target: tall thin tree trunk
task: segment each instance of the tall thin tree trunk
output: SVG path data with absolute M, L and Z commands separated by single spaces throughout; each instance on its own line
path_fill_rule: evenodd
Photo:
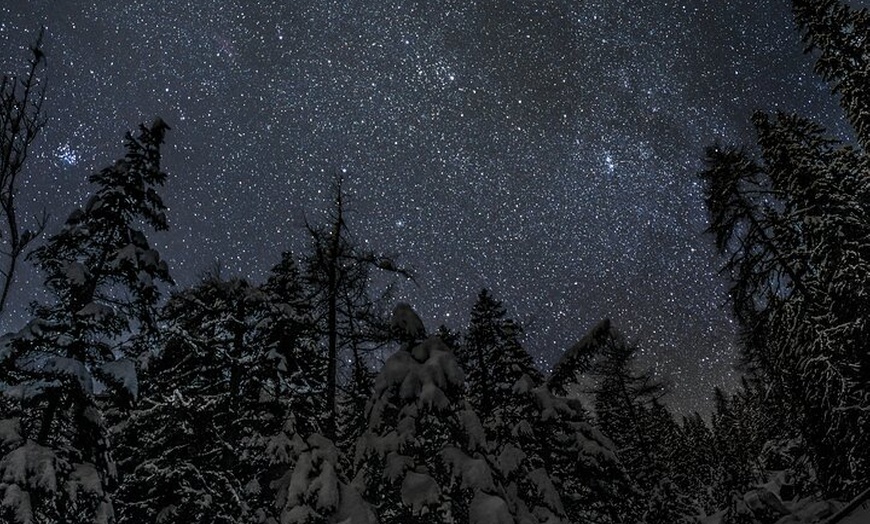
M 5 310 L 15 275 L 18 260 L 32 240 L 41 232 L 45 225 L 43 220 L 35 232 L 21 231 L 18 223 L 15 202 L 17 179 L 27 158 L 31 146 L 44 126 L 46 121 L 41 111 L 45 93 L 44 86 L 39 79 L 40 64 L 44 64 L 44 56 L 41 49 L 44 28 L 31 48 L 33 55 L 27 75 L 22 79 L 4 76 L 0 80 L 0 121 L 3 127 L 0 131 L 0 207 L 3 211 L 5 223 L 2 234 L 5 238 L 6 246 L 4 255 L 7 259 L 4 270 L 0 270 L 3 280 L 0 290 L 0 315 Z M 17 90 L 20 85 L 21 89 L 20 99 Z
M 338 336 L 337 332 L 338 270 L 341 229 L 343 225 L 343 205 L 340 185 L 336 192 L 336 217 L 333 229 L 328 256 L 328 316 L 327 320 L 328 342 L 327 382 L 326 400 L 328 413 L 325 428 L 326 437 L 334 440 L 336 436 L 337 412 L 336 395 L 337 383 L 337 350 Z

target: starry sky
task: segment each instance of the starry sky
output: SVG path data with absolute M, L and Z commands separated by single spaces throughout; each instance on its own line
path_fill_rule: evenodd
M 0 0 L 0 73 L 21 72 L 40 24 L 47 27 L 48 124 L 28 165 L 29 181 L 19 196 L 24 214 L 50 210 L 49 232 L 88 195 L 87 176 L 122 155 L 122 133 L 159 115 L 172 126 L 164 154 L 172 231 L 152 237 L 181 286 L 192 284 L 217 259 L 226 273 L 260 281 L 285 249 L 301 251 L 305 244 L 304 222 L 322 223 L 334 173 L 344 172 L 353 236 L 362 246 L 389 253 L 416 270 L 418 284 L 400 283 L 397 296 L 412 303 L 432 330 L 441 323 L 462 328 L 478 290 L 487 286 L 526 327 L 528 348 L 545 368 L 601 318 L 608 317 L 642 348 L 641 359 L 672 383 L 671 403 L 680 411 L 706 410 L 713 385 L 733 385 L 737 349 L 718 258 L 712 249 L 697 174 L 707 144 L 752 142 L 749 117 L 754 109 L 800 111 L 841 134 L 840 111 L 804 55 L 785 0 L 443 0 L 436 2 L 389 0 Z M 41 278 L 27 270 L 0 326 L 4 332 L 19 322 Z

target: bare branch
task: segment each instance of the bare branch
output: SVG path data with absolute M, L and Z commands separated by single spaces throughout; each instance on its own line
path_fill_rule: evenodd
M 3 131 L 0 163 L 0 181 L 7 182 L 18 174 L 26 158 L 29 147 L 46 122 L 41 110 L 45 98 L 44 83 L 40 79 L 39 74 L 42 70 L 40 66 L 45 60 L 41 50 L 43 32 L 40 32 L 37 43 L 30 49 L 34 56 L 29 60 L 30 69 L 24 78 L 3 77 L 0 101 L 0 122 Z M 5 196 L 14 188 L 5 183 L 0 185 Z M 5 198 L 2 204 L 6 204 Z
M 29 246 L 44 231 L 48 216 L 44 210 L 41 218 L 37 218 L 33 229 L 24 228 L 19 224 L 15 199 L 18 191 L 17 185 L 31 147 L 46 123 L 43 107 L 45 96 L 45 83 L 42 79 L 46 59 L 42 47 L 44 27 L 30 49 L 31 56 L 27 73 L 21 78 L 5 76 L 0 81 L 0 211 L 3 219 L 0 225 L 0 237 L 5 248 L 3 252 L 4 264 L 0 286 L 0 315 L 5 308 L 15 275 L 18 262 Z

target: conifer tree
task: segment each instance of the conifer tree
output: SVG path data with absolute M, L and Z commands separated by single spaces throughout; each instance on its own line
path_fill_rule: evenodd
M 620 338 L 615 338 L 603 351 L 602 359 L 597 370 L 600 382 L 594 393 L 594 409 L 598 423 L 602 431 L 613 439 L 618 455 L 630 477 L 640 489 L 644 498 L 640 509 L 643 522 L 649 524 L 674 522 L 687 514 L 688 509 L 686 498 L 674 483 L 670 450 L 677 445 L 679 429 L 671 415 L 659 401 L 664 392 L 663 387 L 648 371 L 639 372 L 634 369 L 636 346 L 630 345 Z
M 676 442 L 668 448 L 669 455 L 667 459 L 670 465 L 672 479 L 678 490 L 684 497 L 690 513 L 699 514 L 703 513 L 707 514 L 715 512 L 720 506 L 720 500 L 717 496 L 717 454 L 714 436 L 711 428 L 698 412 L 684 416 L 680 425 Z
M 346 196 L 342 187 L 342 179 L 338 176 L 333 187 L 334 200 L 327 225 L 320 227 L 308 226 L 310 249 L 304 260 L 304 270 L 313 317 L 318 334 L 324 339 L 327 368 L 326 377 L 324 435 L 341 443 L 349 443 L 356 439 L 365 424 L 362 414 L 374 380 L 374 372 L 369 368 L 368 354 L 384 346 L 390 339 L 388 318 L 383 309 L 389 290 L 378 299 L 372 297 L 369 277 L 372 269 L 411 278 L 410 272 L 398 266 L 391 257 L 363 249 L 356 244 L 346 222 Z M 349 362 L 349 366 L 338 366 L 343 362 Z M 339 410 L 343 416 L 339 424 Z
M 124 454 L 122 462 L 123 522 L 162 520 L 197 522 L 267 522 L 278 517 L 278 502 L 286 498 L 285 479 L 300 451 L 299 440 L 317 431 L 319 410 L 313 395 L 323 387 L 312 340 L 301 307 L 291 259 L 284 257 L 261 290 L 240 279 L 223 279 L 215 271 L 194 288 L 175 294 L 162 312 L 166 321 L 161 349 L 149 359 L 144 371 L 142 399 L 118 431 Z
M 461 344 L 462 334 L 460 331 L 451 329 L 445 325 L 441 324 L 434 334 L 440 338 L 449 349 L 455 353 L 459 348 Z
M 717 502 L 720 507 L 728 505 L 730 493 L 742 493 L 755 483 L 761 480 L 755 461 L 760 454 L 763 445 L 764 433 L 752 423 L 755 418 L 753 411 L 761 407 L 742 402 L 738 395 L 730 396 L 717 387 L 714 392 L 715 407 L 712 417 L 713 437 L 718 457 L 716 480 L 716 490 L 719 495 Z
M 278 494 L 277 505 L 280 511 L 278 522 L 285 524 L 378 524 L 373 509 L 363 500 L 356 488 L 343 481 L 339 469 L 339 452 L 333 443 L 318 433 L 314 433 L 304 439 L 298 434 L 293 438 L 292 450 L 296 458 L 292 468 L 275 485 Z
M 800 116 L 756 114 L 753 118 L 758 137 L 757 151 L 713 148 L 708 152 L 708 166 L 701 176 L 705 182 L 712 227 L 719 250 L 731 257 L 726 267 L 732 278 L 732 304 L 743 329 L 745 343 L 744 358 L 755 379 L 768 383 L 775 398 L 783 399 L 788 415 L 788 426 L 798 428 L 808 446 L 824 492 L 830 496 L 849 496 L 866 487 L 870 444 L 862 429 L 867 424 L 870 359 L 865 349 L 870 301 L 864 291 L 870 283 L 870 225 L 867 221 L 870 183 L 866 150 L 870 133 L 868 68 L 870 21 L 866 10 L 855 10 L 836 0 L 809 1 L 795 0 L 792 7 L 809 52 L 817 53 L 816 71 L 833 85 L 861 147 L 857 149 L 827 135 L 822 127 Z
M 552 409 L 548 392 L 542 387 L 543 377 L 533 364 L 531 357 L 520 344 L 521 327 L 506 316 L 505 308 L 484 289 L 479 294 L 471 314 L 471 322 L 463 344 L 456 349 L 457 357 L 467 371 L 468 400 L 481 415 L 488 442 L 487 456 L 502 478 L 510 501 L 515 507 L 520 522 L 566 522 L 565 507 L 548 469 L 552 462 L 548 444 L 536 429 L 546 417 L 542 414 L 548 408 Z
M 264 287 L 266 312 L 260 326 L 263 345 L 270 356 L 278 356 L 276 371 L 286 382 L 280 394 L 287 417 L 286 435 L 291 436 L 289 445 L 282 440 L 281 446 L 276 446 L 274 437 L 259 455 L 262 469 L 283 469 L 282 475 L 269 474 L 274 479 L 264 491 L 277 497 L 271 502 L 277 510 L 277 521 L 288 524 L 374 524 L 374 515 L 357 491 L 344 481 L 341 462 L 336 444 L 322 435 L 325 422 L 326 360 L 318 344 L 317 329 L 313 322 L 308 292 L 292 255 L 284 252 L 280 262 L 273 269 Z M 280 451 L 280 456 L 273 457 L 275 450 Z
M 603 431 L 617 442 L 620 457 L 626 467 L 641 484 L 646 484 L 646 477 L 652 475 L 653 459 L 659 451 L 656 437 L 649 431 L 656 418 L 660 426 L 669 426 L 673 421 L 659 415 L 659 401 L 665 392 L 664 385 L 648 371 L 637 371 L 635 361 L 638 348 L 627 341 L 617 332 L 611 329 L 603 344 L 589 350 L 594 356 L 594 362 L 587 373 L 595 382 L 592 391 L 595 415 Z M 670 433 L 674 428 L 670 426 L 662 437 Z
M 825 135 L 824 129 L 801 117 L 779 114 L 774 119 L 760 113 L 753 118 L 758 134 L 760 162 L 745 151 L 710 149 L 707 169 L 701 174 L 707 185 L 707 204 L 711 214 L 711 227 L 720 250 L 731 257 L 726 267 L 732 278 L 732 304 L 744 330 L 744 360 L 757 378 L 769 382 L 778 397 L 786 399 L 792 426 L 800 428 L 813 452 L 825 491 L 832 495 L 842 490 L 850 494 L 860 487 L 868 461 L 868 444 L 860 437 L 867 405 L 866 382 L 870 366 L 863 344 L 868 334 L 865 320 L 870 312 L 870 302 L 864 292 L 870 273 L 870 224 L 866 220 L 870 191 L 867 157 Z
M 0 350 L 0 382 L 3 386 L 0 421 L 3 432 L 0 466 L 0 514 L 5 522 L 36 523 L 114 523 L 115 466 L 102 412 L 94 395 L 100 386 L 111 399 L 136 397 L 137 389 L 135 366 L 128 358 L 137 342 L 155 330 L 155 308 L 159 295 L 158 282 L 171 282 L 166 264 L 150 246 L 141 225 L 160 231 L 167 228 L 164 206 L 158 192 L 167 177 L 160 167 L 160 147 L 168 127 L 159 119 L 150 128 L 141 125 L 139 135 L 126 135 L 126 157 L 89 178 L 97 188 L 84 207 L 72 212 L 61 230 L 32 254 L 38 268 L 43 272 L 47 289 L 54 295 L 54 302 L 34 307 L 34 317 L 22 331 L 4 338 Z
M 870 46 L 870 15 L 866 8 L 854 9 L 839 0 L 793 0 L 793 9 L 796 21 L 802 33 L 807 52 L 815 53 L 817 57 L 815 71 L 825 80 L 832 84 L 833 93 L 839 95 L 840 102 L 862 148 L 866 150 L 870 144 Z
M 631 483 L 631 487 L 621 487 L 619 476 L 610 475 L 609 494 L 623 494 L 620 498 L 612 498 L 619 519 L 649 522 L 669 522 L 680 518 L 690 511 L 691 501 L 674 481 L 674 463 L 670 452 L 679 442 L 679 428 L 669 412 L 659 401 L 665 392 L 664 385 L 648 371 L 637 371 L 635 363 L 637 348 L 614 329 L 608 320 L 604 320 L 595 327 L 559 360 L 549 380 L 549 388 L 566 395 L 569 391 L 588 398 L 592 404 L 596 422 L 601 431 L 612 439 L 614 449 Z
M 326 358 L 318 344 L 317 328 L 314 323 L 312 307 L 308 299 L 308 292 L 295 259 L 291 253 L 285 252 L 277 265 L 273 267 L 266 282 L 262 287 L 265 311 L 260 329 L 260 343 L 277 364 L 276 373 L 281 375 L 288 389 L 283 394 L 288 395 L 287 404 L 295 421 L 296 430 L 304 435 L 322 432 L 326 407 L 324 396 L 326 388 Z
M 502 477 L 510 500 L 516 505 L 519 522 L 622 522 L 622 516 L 617 507 L 631 492 L 626 474 L 616 455 L 615 445 L 592 422 L 578 401 L 556 396 L 544 385 L 534 386 L 528 376 L 524 375 L 514 385 L 498 411 L 498 421 L 487 426 L 491 460 Z
M 514 516 L 497 477 L 486 460 L 486 438 L 478 417 L 464 398 L 464 375 L 452 354 L 439 338 L 432 337 L 418 344 L 410 342 L 388 359 L 375 384 L 374 394 L 366 409 L 369 425 L 358 445 L 356 461 L 357 471 L 355 482 L 375 509 L 381 524 L 401 524 L 457 522 L 509 524 L 514 522 Z
M 275 456 L 286 456 L 289 439 L 284 433 L 285 413 L 278 377 L 271 371 L 277 367 L 276 358 L 255 345 L 255 326 L 260 322 L 260 297 L 256 289 L 240 279 L 223 280 L 216 272 L 206 276 L 198 286 L 174 294 L 164 308 L 162 316 L 166 321 L 161 347 L 143 369 L 141 399 L 118 432 L 122 486 L 122 522 L 165 522 L 169 521 L 235 523 L 261 509 L 249 504 L 270 483 L 255 472 L 246 458 L 255 462 L 264 445 L 263 440 L 275 435 Z
M 468 333 L 456 350 L 458 359 L 468 371 L 466 381 L 470 403 L 481 414 L 488 441 L 488 458 L 503 479 L 510 502 L 514 505 L 520 522 L 565 522 L 610 514 L 595 505 L 608 499 L 609 480 L 618 483 L 620 470 L 613 455 L 611 443 L 597 432 L 569 402 L 555 397 L 546 387 L 541 373 L 534 365 L 531 357 L 520 343 L 521 327 L 506 316 L 505 308 L 485 288 L 480 293 L 472 311 Z
M 470 324 L 462 344 L 457 350 L 457 357 L 466 374 L 469 400 L 479 413 L 489 414 L 500 403 L 505 403 L 504 397 L 524 374 L 529 378 L 534 386 L 540 385 L 543 380 L 542 374 L 535 367 L 531 357 L 522 346 L 519 340 L 522 333 L 521 327 L 511 319 L 506 318 L 506 311 L 501 302 L 494 299 L 487 289 L 482 289 L 478 295 L 477 300 L 471 312 Z
M 725 511 L 725 522 L 756 522 L 764 519 L 764 514 L 777 506 L 795 499 L 810 500 L 818 495 L 819 489 L 804 441 L 798 429 L 791 426 L 791 421 L 784 408 L 782 399 L 777 399 L 768 385 L 761 381 L 744 377 L 740 387 L 731 395 L 717 388 L 714 392 L 715 407 L 712 415 L 713 477 L 708 483 L 715 507 Z M 747 506 L 747 501 L 757 501 L 754 511 Z M 772 491 L 767 488 L 775 483 L 778 487 Z

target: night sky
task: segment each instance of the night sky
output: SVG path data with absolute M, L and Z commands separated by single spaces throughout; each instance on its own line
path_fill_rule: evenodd
M 0 0 L 0 72 L 21 72 L 39 25 L 47 25 L 49 123 L 28 166 L 29 183 L 20 189 L 24 214 L 49 209 L 51 232 L 89 192 L 86 176 L 122 156 L 122 133 L 159 115 L 173 127 L 164 150 L 171 232 L 150 237 L 166 257 L 180 286 L 190 285 L 217 259 L 226 273 L 260 281 L 285 249 L 300 252 L 305 243 L 304 222 L 322 223 L 334 172 L 345 172 L 350 225 L 359 244 L 392 254 L 417 271 L 418 285 L 401 284 L 398 298 L 412 302 L 431 330 L 441 323 L 463 328 L 477 291 L 485 285 L 527 329 L 526 345 L 545 367 L 604 316 L 643 347 L 643 361 L 673 383 L 672 403 L 680 410 L 707 409 L 713 385 L 735 383 L 736 335 L 710 237 L 704 235 L 706 217 L 697 176 L 705 145 L 752 142 L 749 118 L 755 108 L 800 111 L 837 131 L 840 111 L 804 55 L 785 0 L 599 0 L 577 1 L 442 0 L 437 2 L 382 0 L 188 0 Z M 19 324 L 41 278 L 23 272 L 13 308 L 0 322 L 4 332 Z

